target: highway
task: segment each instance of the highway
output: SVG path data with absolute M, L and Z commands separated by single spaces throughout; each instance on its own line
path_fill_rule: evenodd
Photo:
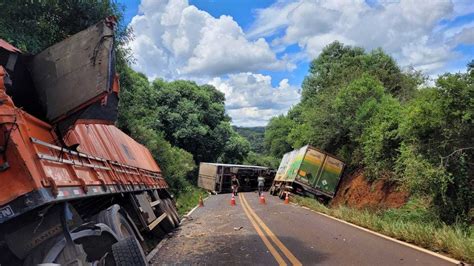
M 230 206 L 230 194 L 213 195 L 205 201 L 205 206 L 196 209 L 173 234 L 169 239 L 165 240 L 151 261 L 155 265 L 203 264 L 212 265 L 219 264 L 242 265 L 455 265 L 450 261 L 442 258 L 390 240 L 292 204 L 287 205 L 276 197 L 267 195 L 265 204 L 260 204 L 256 192 L 241 193 L 236 198 L 236 206 Z

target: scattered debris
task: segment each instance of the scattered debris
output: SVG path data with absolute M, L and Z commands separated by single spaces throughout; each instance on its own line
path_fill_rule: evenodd
M 239 226 L 241 227 L 234 227 L 235 232 L 236 231 L 240 231 L 239 230 L 243 229 L 243 226 Z

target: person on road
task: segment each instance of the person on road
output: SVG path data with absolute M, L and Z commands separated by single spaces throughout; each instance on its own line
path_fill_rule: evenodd
M 260 197 L 262 195 L 264 188 L 265 181 L 265 177 L 261 176 L 258 176 L 257 180 L 258 184 L 258 196 Z
M 237 196 L 238 189 L 240 185 L 240 183 L 236 175 L 234 174 L 232 176 L 231 183 L 232 189 L 232 193 L 235 195 L 233 196 Z

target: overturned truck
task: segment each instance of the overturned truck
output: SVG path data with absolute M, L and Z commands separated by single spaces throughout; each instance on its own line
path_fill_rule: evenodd
M 239 191 L 249 191 L 257 189 L 257 179 L 260 175 L 265 178 L 265 185 L 268 189 L 272 183 L 275 173 L 273 170 L 267 167 L 260 166 L 244 165 L 231 164 L 213 163 L 202 162 L 200 163 L 198 179 L 198 186 L 214 193 L 223 193 L 232 191 L 231 184 L 231 179 L 232 175 L 235 175 L 239 181 L 240 185 Z
M 323 202 L 327 202 L 334 197 L 346 164 L 334 156 L 323 151 L 317 149 L 309 145 L 305 146 L 284 154 L 272 185 L 270 189 L 270 194 L 277 195 L 281 198 L 284 198 L 287 192 L 291 192 L 305 196 L 311 196 L 316 198 Z
M 146 265 L 144 254 L 148 248 L 146 239 L 172 231 L 180 222 L 174 201 L 159 167 L 148 150 L 114 126 L 117 115 L 119 85 L 118 76 L 115 72 L 114 33 L 115 19 L 109 18 L 33 56 L 27 55 L 0 39 L 0 255 L 0 265 L 32 265 L 51 263 L 61 265 Z

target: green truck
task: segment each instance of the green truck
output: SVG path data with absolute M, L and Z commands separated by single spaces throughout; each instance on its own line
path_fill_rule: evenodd
M 312 196 L 322 201 L 327 202 L 334 197 L 335 193 L 344 170 L 345 164 L 334 156 L 308 145 L 284 154 L 272 185 L 270 189 L 270 194 L 277 195 L 281 198 L 285 197 L 286 192 L 291 192 L 306 196 Z

